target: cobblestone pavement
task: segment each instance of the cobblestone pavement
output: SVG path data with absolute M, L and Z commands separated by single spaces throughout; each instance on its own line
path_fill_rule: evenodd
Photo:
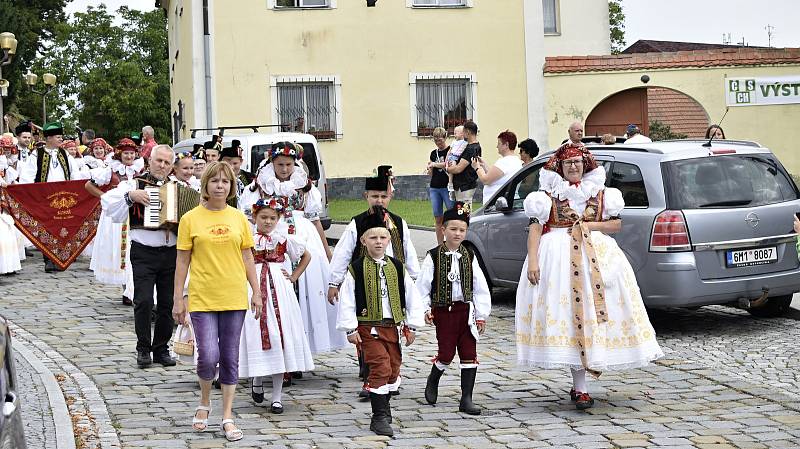
M 778 319 L 757 319 L 735 309 L 715 307 L 695 311 L 656 311 L 652 318 L 666 357 L 648 368 L 608 374 L 588 384 L 597 404 L 587 412 L 577 412 L 569 401 L 570 375 L 564 370 L 521 371 L 514 368 L 513 317 L 513 291 L 496 291 L 494 312 L 486 338 L 479 343 L 480 364 L 475 399 L 486 411 L 480 418 L 457 413 L 458 375 L 450 370 L 443 377 L 439 405 L 426 406 L 421 394 L 435 348 L 431 329 L 424 329 L 417 343 L 406 350 L 401 395 L 392 401 L 396 435 L 392 440 L 369 432 L 369 404 L 354 399 L 359 386 L 353 350 L 316 357 L 317 370 L 289 388 L 284 396 L 285 414 L 273 415 L 263 406 L 255 406 L 243 387 L 235 400 L 236 421 L 245 431 L 244 441 L 228 444 L 218 433 L 220 395 L 213 393 L 210 431 L 193 434 L 189 423 L 199 395 L 192 367 L 136 369 L 132 309 L 119 305 L 121 289 L 96 284 L 82 259 L 65 272 L 46 276 L 40 260 L 32 258 L 24 263 L 21 276 L 0 277 L 0 309 L 14 323 L 15 338 L 34 348 L 41 360 L 56 374 L 67 399 L 82 447 L 143 447 L 166 448 L 260 447 L 275 448 L 439 447 L 498 448 L 564 447 L 581 448 L 630 447 L 762 448 L 773 447 L 800 447 L 798 316 Z
M 23 424 L 25 429 L 25 439 L 29 448 L 56 448 L 55 429 L 53 414 L 44 385 L 38 372 L 19 353 L 15 353 L 14 359 L 18 383 L 17 387 L 20 397 Z

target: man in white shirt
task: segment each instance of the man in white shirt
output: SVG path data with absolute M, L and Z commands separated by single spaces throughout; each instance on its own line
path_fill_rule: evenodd
M 626 131 L 627 138 L 625 144 L 650 143 L 653 141 L 650 138 L 641 134 L 639 127 L 633 124 L 629 124 Z
M 29 122 L 26 122 L 19 125 L 15 128 L 15 134 L 17 138 L 17 151 L 18 160 L 24 162 L 27 158 L 30 151 L 30 146 L 32 142 L 32 129 Z M 18 167 L 16 161 L 14 161 L 13 167 Z

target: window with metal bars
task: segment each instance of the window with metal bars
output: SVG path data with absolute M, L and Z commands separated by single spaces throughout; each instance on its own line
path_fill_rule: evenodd
M 278 105 L 278 117 L 284 131 L 302 132 L 314 135 L 319 140 L 336 138 L 336 110 L 334 84 L 327 82 L 323 83 L 277 83 Z
M 472 91 L 472 82 L 468 79 L 430 79 L 430 80 L 416 80 L 417 136 L 431 136 L 434 128 L 439 127 L 445 128 L 448 134 L 452 134 L 454 128 L 473 118 Z

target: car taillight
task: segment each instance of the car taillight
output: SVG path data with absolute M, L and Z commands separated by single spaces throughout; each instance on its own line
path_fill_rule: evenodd
M 652 229 L 650 245 L 650 251 L 655 252 L 666 252 L 691 251 L 691 244 L 684 216 L 681 211 L 669 210 L 665 210 L 656 216 Z

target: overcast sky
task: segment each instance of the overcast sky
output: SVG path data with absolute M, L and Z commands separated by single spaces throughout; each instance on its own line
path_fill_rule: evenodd
M 747 44 L 755 46 L 766 46 L 768 42 L 766 27 L 770 24 L 773 28 L 772 47 L 800 47 L 800 28 L 791 22 L 798 17 L 798 0 L 622 0 L 626 19 L 626 38 L 628 46 L 639 39 L 665 40 L 712 43 L 722 43 L 723 35 L 730 33 L 731 43 L 739 43 L 744 39 Z M 104 3 L 114 12 L 122 4 L 134 9 L 151 10 L 155 8 L 155 0 L 73 0 L 67 7 L 68 12 L 83 11 L 89 5 Z M 599 1 L 595 0 L 578 0 L 583 1 Z

